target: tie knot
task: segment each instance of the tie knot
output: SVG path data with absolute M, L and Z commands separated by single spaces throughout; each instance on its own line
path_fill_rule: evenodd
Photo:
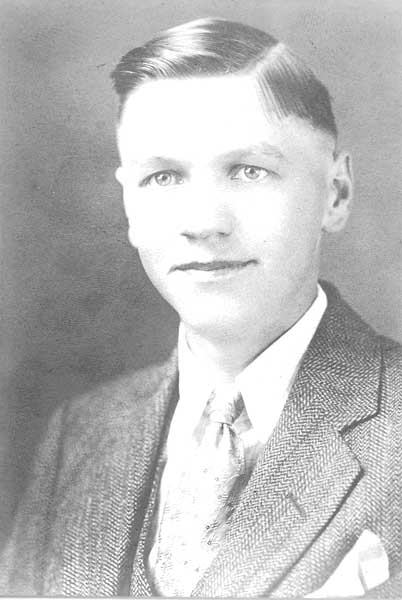
M 241 413 L 244 406 L 243 400 L 240 393 L 233 384 L 222 384 L 213 391 L 208 403 L 208 417 L 210 422 L 226 423 L 228 425 L 232 425 Z

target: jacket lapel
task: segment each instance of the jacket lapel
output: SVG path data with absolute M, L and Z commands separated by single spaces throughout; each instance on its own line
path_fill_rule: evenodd
M 378 386 L 380 366 L 380 357 L 371 332 L 337 296 L 333 289 L 328 288 L 329 305 L 304 359 L 294 386 L 280 419 L 258 462 L 235 513 L 225 542 L 218 556 L 192 594 L 200 596 L 255 596 L 272 594 L 320 535 L 363 476 L 361 466 L 342 437 L 343 431 L 376 414 L 378 410 Z M 318 563 L 309 580 L 311 585 L 322 574 Z M 299 588 L 299 595 L 309 591 Z
M 109 403 L 106 414 L 110 415 L 109 421 L 101 424 L 102 430 L 93 432 L 94 445 L 91 444 L 91 431 L 86 437 L 82 435 L 77 442 L 82 445 L 71 450 L 67 464 L 62 465 L 55 505 L 57 512 L 51 519 L 53 525 L 49 537 L 52 543 L 48 553 L 48 565 L 43 594 L 48 595 L 116 595 L 132 565 L 132 559 L 150 493 L 155 467 L 169 416 L 173 409 L 172 402 L 177 381 L 177 360 L 174 354 L 168 364 L 158 371 L 146 373 L 142 384 L 137 380 L 120 382 L 117 389 L 102 391 L 95 401 Z M 144 388 L 150 387 L 149 378 L 153 379 L 151 396 L 144 394 Z M 129 397 L 127 402 L 120 399 L 126 395 Z M 143 401 L 135 397 L 143 393 Z

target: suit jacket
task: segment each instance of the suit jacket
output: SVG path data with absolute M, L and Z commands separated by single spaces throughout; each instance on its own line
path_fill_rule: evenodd
M 378 597 L 401 596 L 402 518 L 402 466 L 401 349 L 393 342 L 374 333 L 329 284 L 324 286 L 329 299 L 327 310 L 305 355 L 283 413 L 263 451 L 237 507 L 220 552 L 193 592 L 194 596 L 242 596 L 301 597 L 320 587 L 366 528 L 380 536 L 389 558 L 391 578 Z M 177 361 L 175 352 L 167 363 L 114 381 L 57 409 L 40 448 L 31 484 L 16 514 L 15 529 L 0 566 L 0 591 L 4 594 L 100 596 L 119 595 L 125 578 L 132 573 L 133 557 L 137 551 L 135 581 L 130 593 L 143 596 L 152 594 L 141 559 L 140 533 L 157 484 L 155 474 L 177 395 Z M 261 390 L 261 401 L 269 401 L 269 390 Z

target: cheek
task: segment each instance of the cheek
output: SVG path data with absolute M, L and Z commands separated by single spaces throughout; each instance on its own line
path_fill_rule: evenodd
M 169 269 L 170 265 L 167 263 L 165 258 L 166 252 L 158 248 L 147 246 L 140 246 L 138 249 L 138 254 L 145 272 L 151 282 L 158 291 L 163 296 L 169 301 Z
M 129 235 L 131 243 L 138 248 L 145 247 L 153 247 L 162 244 L 168 224 L 168 214 L 167 205 L 153 201 L 152 197 L 145 197 L 139 192 L 134 193 L 127 191 L 124 195 L 125 210 L 129 226 Z
M 161 249 L 147 246 L 149 247 L 139 246 L 138 252 L 145 270 L 153 279 L 154 275 L 163 270 L 164 258 L 164 253 Z
M 320 237 L 321 225 L 323 214 L 322 202 L 320 198 L 320 194 L 315 187 L 307 187 L 303 189 L 298 185 L 291 188 L 280 190 L 275 193 L 260 197 L 257 202 L 250 204 L 241 210 L 239 216 L 243 236 L 251 247 L 256 244 L 261 244 L 271 253 L 286 253 L 293 249 L 297 251 L 303 248 L 315 248 Z

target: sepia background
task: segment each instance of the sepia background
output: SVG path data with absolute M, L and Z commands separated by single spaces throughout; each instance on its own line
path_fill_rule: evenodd
M 113 177 L 118 161 L 114 141 L 115 100 L 108 75 L 121 55 L 162 29 L 194 18 L 211 15 L 240 20 L 266 29 L 301 53 L 331 90 L 342 143 L 353 154 L 356 185 L 354 213 L 346 230 L 325 242 L 322 275 L 337 284 L 347 300 L 380 332 L 402 340 L 401 222 L 402 58 L 402 5 L 399 1 L 375 0 L 76 0 L 1 0 L 1 117 L 1 235 L 0 476 L 0 539 L 8 533 L 14 508 L 29 475 L 32 454 L 48 416 L 58 403 L 81 393 L 105 379 L 163 358 L 175 341 L 177 318 L 147 282 L 134 250 L 129 246 L 119 187 Z

